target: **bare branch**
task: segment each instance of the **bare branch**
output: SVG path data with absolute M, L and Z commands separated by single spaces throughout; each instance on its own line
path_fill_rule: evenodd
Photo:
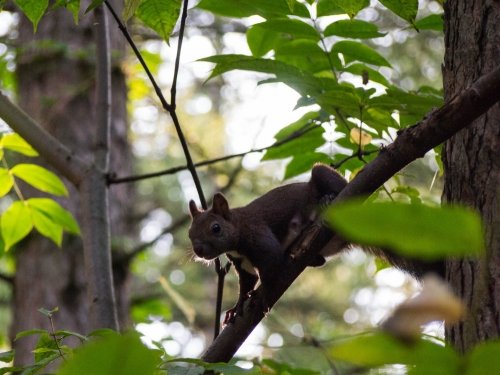
M 419 124 L 401 131 L 397 139 L 385 149 L 371 162 L 367 164 L 336 198 L 334 202 L 361 195 L 367 195 L 375 191 L 386 181 L 402 168 L 451 137 L 487 111 L 490 107 L 500 100 L 500 67 L 492 72 L 482 77 L 460 95 L 455 97 L 439 109 L 432 112 L 423 120 Z M 265 315 L 264 314 L 260 287 L 250 303 L 245 304 L 244 315 L 236 318 L 234 323 L 227 326 L 209 347 L 202 357 L 204 361 L 211 362 L 228 361 Z M 275 303 L 306 267 L 312 257 L 318 252 L 330 241 L 335 239 L 332 232 L 327 228 L 315 223 L 308 228 L 302 239 L 292 252 L 303 254 L 295 259 L 287 262 L 280 271 L 280 276 L 273 288 L 273 297 L 270 303 Z
M 100 6 L 94 11 L 96 22 L 95 21 L 96 49 L 97 56 L 96 63 L 96 109 L 97 129 L 95 143 L 95 164 L 106 174 L 109 168 L 109 150 L 111 126 L 111 79 L 110 56 L 110 45 L 107 14 Z

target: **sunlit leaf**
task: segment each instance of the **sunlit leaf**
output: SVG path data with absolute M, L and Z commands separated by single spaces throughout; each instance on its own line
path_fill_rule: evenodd
M 370 0 L 329 0 L 327 1 L 320 1 L 318 5 L 318 16 L 327 15 L 326 9 L 328 9 L 328 3 L 333 3 L 330 7 L 342 9 L 343 13 L 347 14 L 352 18 L 361 10 L 370 5 Z M 329 13 L 330 15 L 333 13 Z
M 68 192 L 63 183 L 57 175 L 50 171 L 40 166 L 33 164 L 18 164 L 10 170 L 12 174 L 41 191 L 52 194 L 62 196 L 67 196 Z
M 46 198 L 30 198 L 27 202 L 32 210 L 36 210 L 49 218 L 54 222 L 70 233 L 75 234 L 80 234 L 80 229 L 77 222 L 73 217 L 71 213 L 65 209 L 52 199 Z
M 335 44 L 332 49 L 332 52 L 338 53 L 342 53 L 347 64 L 348 63 L 354 61 L 358 61 L 378 66 L 384 66 L 391 67 L 390 63 L 382 56 L 380 54 L 370 47 L 361 43 L 352 41 L 340 41 Z
M 156 374 L 156 368 L 159 363 L 160 357 L 158 351 L 148 349 L 141 341 L 137 334 L 129 333 L 124 335 L 109 335 L 100 339 L 92 341 L 76 350 L 72 360 L 64 363 L 58 373 L 60 375 L 113 375 L 117 374 L 124 375 L 151 375 Z
M 360 20 L 350 19 L 348 20 L 341 20 L 334 22 L 326 27 L 324 31 L 324 36 L 330 36 L 334 35 L 343 37 L 357 39 L 376 38 L 384 36 L 385 34 L 379 32 L 377 27 L 375 24 Z
M 45 13 L 48 6 L 48 0 L 13 0 L 19 7 L 31 22 L 33 23 L 34 29 L 36 31 L 39 22 L 42 17 Z
M 37 151 L 30 146 L 27 142 L 16 133 L 11 133 L 3 135 L 0 141 L 0 148 L 8 149 L 22 154 L 26 156 L 33 157 L 38 155 Z
M 351 143 L 352 143 L 359 146 L 364 146 L 368 144 L 372 141 L 372 136 L 363 130 L 360 129 L 356 127 L 351 129 L 350 134 L 350 139 Z
M 378 246 L 390 249 L 404 256 L 430 260 L 453 256 L 473 256 L 481 254 L 484 249 L 483 236 L 483 231 L 480 218 L 476 213 L 466 208 L 455 206 L 432 207 L 416 204 L 407 204 L 392 202 L 362 204 L 357 200 L 332 206 L 326 213 L 326 218 L 329 224 L 346 238 L 360 244 Z
M 125 0 L 124 5 L 124 7 L 122 15 L 124 22 L 128 21 L 131 17 L 133 17 L 136 11 L 142 0 Z
M 418 9 L 418 0 L 380 0 L 378 1 L 394 13 L 411 24 L 413 24 L 416 18 Z
M 0 197 L 1 197 L 7 194 L 11 189 L 13 185 L 14 181 L 13 177 L 10 174 L 8 170 L 4 168 L 0 168 Z
M 15 244 L 27 236 L 30 231 L 32 230 L 33 226 L 30 209 L 21 201 L 14 201 L 2 215 L 0 221 L 0 229 L 4 243 L 5 251 L 7 251 Z
M 136 12 L 138 18 L 157 33 L 168 43 L 170 37 L 179 17 L 182 1 L 180 0 L 143 0 L 139 6 Z
M 43 212 L 36 209 L 32 209 L 32 216 L 33 224 L 40 234 L 52 240 L 56 245 L 60 247 L 62 242 L 63 232 L 63 227 L 59 224 L 55 222 L 48 216 Z

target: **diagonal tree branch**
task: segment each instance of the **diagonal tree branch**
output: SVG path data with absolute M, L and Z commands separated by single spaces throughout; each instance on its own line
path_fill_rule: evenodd
M 334 200 L 336 202 L 357 196 L 371 194 L 402 168 L 451 137 L 460 130 L 470 125 L 472 121 L 482 115 L 492 106 L 500 100 L 500 68 L 482 77 L 467 89 L 440 108 L 432 112 L 418 124 L 401 131 L 396 141 L 388 146 L 354 178 Z M 264 314 L 260 287 L 250 303 L 245 304 L 244 315 L 236 318 L 234 323 L 228 325 L 214 341 L 202 356 L 203 360 L 209 362 L 229 361 L 241 345 L 265 315 Z M 270 301 L 273 305 L 304 270 L 312 257 L 324 247 L 334 236 L 332 231 L 316 223 L 309 227 L 299 243 L 292 251 L 302 255 L 284 265 L 280 272 L 281 276 L 273 287 L 273 297 Z
M 4 120 L 10 128 L 16 132 L 38 151 L 43 158 L 47 160 L 56 170 L 64 176 L 76 186 L 80 184 L 86 170 L 91 166 L 77 156 L 53 136 L 44 129 L 33 119 L 21 109 L 9 100 L 9 98 L 0 91 L 0 118 Z

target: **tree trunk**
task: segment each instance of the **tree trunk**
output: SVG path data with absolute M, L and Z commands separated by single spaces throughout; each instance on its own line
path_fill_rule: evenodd
M 449 341 L 462 353 L 467 351 L 480 341 L 498 337 L 500 333 L 500 144 L 500 105 L 497 104 L 470 126 L 463 130 L 446 142 L 443 151 L 443 157 L 445 172 L 445 184 L 443 201 L 451 203 L 458 202 L 474 208 L 480 213 L 485 225 L 486 258 L 482 260 L 473 260 L 467 259 L 447 262 L 447 277 L 454 290 L 465 302 L 469 309 L 468 315 L 463 322 L 447 328 L 446 334 Z M 500 2 L 493 0 L 450 0 L 445 3 L 445 63 L 443 69 L 445 96 L 447 102 L 478 78 L 500 66 Z
M 49 12 L 39 23 L 37 33 L 33 35 L 33 26 L 24 16 L 20 15 L 17 67 L 20 106 L 52 134 L 80 156 L 92 161 L 95 130 L 95 39 L 92 13 L 81 18 L 79 25 L 75 26 L 71 16 L 65 9 Z M 51 309 L 57 306 L 60 311 L 54 315 L 55 328 L 70 330 L 81 333 L 88 333 L 88 310 L 81 238 L 66 235 L 61 250 L 35 232 L 16 249 L 17 266 L 14 283 L 13 323 L 11 329 L 12 336 L 23 330 L 38 328 L 50 329 L 48 319 L 37 311 L 41 307 Z M 124 48 L 123 38 L 115 27 L 111 27 L 112 65 L 112 102 L 111 169 L 124 174 L 131 172 L 131 155 L 127 139 L 126 114 L 126 87 L 124 77 L 120 69 Z M 112 234 L 114 239 L 132 233 L 129 223 L 133 195 L 130 185 L 120 185 L 112 188 L 110 196 Z M 121 268 L 114 276 L 119 318 L 122 327 L 127 325 L 129 296 L 127 290 L 128 270 Z M 36 338 L 20 339 L 13 343 L 16 353 L 16 365 L 27 364 L 33 361 L 32 352 Z M 61 202 L 79 218 L 79 196 L 77 190 L 67 183 L 71 197 Z

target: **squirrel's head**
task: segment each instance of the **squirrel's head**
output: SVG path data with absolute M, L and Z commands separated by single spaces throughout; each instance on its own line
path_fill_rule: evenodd
M 238 239 L 238 231 L 232 220 L 232 215 L 227 201 L 223 194 L 218 193 L 214 195 L 212 207 L 208 211 L 199 210 L 193 199 L 189 203 L 189 207 L 192 218 L 192 223 L 189 232 L 189 237 L 192 243 L 194 252 L 198 257 L 209 260 L 213 259 L 225 252 L 233 250 L 237 243 Z

